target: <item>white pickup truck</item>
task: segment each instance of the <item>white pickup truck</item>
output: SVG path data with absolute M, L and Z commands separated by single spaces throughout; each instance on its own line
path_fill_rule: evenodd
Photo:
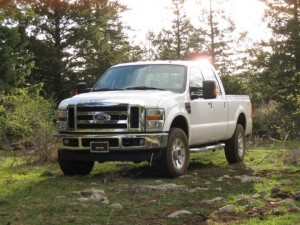
M 59 165 L 64 174 L 69 175 L 79 174 L 84 175 L 90 173 L 96 160 L 101 163 L 107 161 L 131 161 L 136 162 L 149 161 L 151 166 L 155 164 L 168 176 L 175 177 L 185 174 L 188 168 L 190 152 L 197 152 L 206 150 L 225 149 L 225 157 L 230 164 L 243 161 L 246 146 L 245 136 L 252 132 L 252 106 L 248 96 L 230 96 L 226 95 L 221 81 L 215 70 L 209 63 L 197 61 L 154 61 L 152 62 L 140 62 L 121 64 L 111 67 L 99 80 L 89 93 L 83 93 L 62 101 L 58 108 L 57 131 L 55 135 L 57 140 Z

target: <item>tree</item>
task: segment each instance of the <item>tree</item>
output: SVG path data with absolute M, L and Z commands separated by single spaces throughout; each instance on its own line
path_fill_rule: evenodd
M 218 0 L 214 1 L 210 0 L 199 0 L 199 6 L 201 6 L 201 13 L 199 16 L 200 24 L 200 29 L 204 31 L 203 34 L 205 47 L 205 54 L 210 56 L 210 60 L 213 65 L 218 69 L 221 75 L 230 74 L 235 70 L 236 66 L 234 64 L 240 59 L 237 55 L 238 51 L 237 45 L 239 45 L 245 35 L 234 32 L 236 29 L 235 24 L 229 16 L 227 16 L 224 10 L 224 6 L 229 1 L 222 1 Z M 204 6 L 208 5 L 208 7 Z
M 27 21 L 31 19 L 31 13 L 26 10 L 26 8 L 22 8 L 21 6 L 17 7 L 15 3 L 7 1 L 0 4 L 0 87 L 1 91 L 5 94 L 10 92 L 14 89 L 26 85 L 26 79 L 29 75 L 34 64 L 29 53 L 26 48 L 28 43 L 24 38 L 24 30 L 22 25 Z
M 129 61 L 134 56 L 130 53 L 137 50 L 136 47 L 130 45 L 124 32 L 125 28 L 120 21 L 119 14 L 128 8 L 116 2 L 110 2 L 106 0 L 91 0 L 89 1 L 76 1 L 73 7 L 76 14 L 74 21 L 78 26 L 72 29 L 76 38 L 74 56 L 75 59 L 80 59 L 80 68 L 77 72 L 77 76 L 80 78 L 88 79 L 91 85 L 111 66 L 117 63 Z
M 188 18 L 184 10 L 184 0 L 172 0 L 172 8 L 174 16 L 175 17 L 172 21 L 171 30 L 164 29 L 156 36 L 152 33 L 148 33 L 148 39 L 154 47 L 155 51 L 155 59 L 183 59 L 189 57 L 193 54 L 198 53 L 200 47 L 201 39 L 200 31 L 195 29 Z
M 266 3 L 267 8 L 265 16 L 265 20 L 273 33 L 272 37 L 269 41 L 265 41 L 261 43 L 258 49 L 252 51 L 255 55 L 255 60 L 253 64 L 258 72 L 252 78 L 252 83 L 256 82 L 256 92 L 260 94 L 260 103 L 276 102 L 280 107 L 282 117 L 278 118 L 276 126 L 279 131 L 283 131 L 293 138 L 299 137 L 300 121 L 299 105 L 300 87 L 300 17 L 300 0 L 267 0 Z
M 72 1 L 64 0 L 31 0 L 31 7 L 38 16 L 38 18 L 31 29 L 30 42 L 30 51 L 32 51 L 35 57 L 36 66 L 32 72 L 30 83 L 34 84 L 42 81 L 44 84 L 44 94 L 47 96 L 54 96 L 59 100 L 69 97 L 69 93 L 75 90 L 76 83 L 80 80 L 87 80 L 92 85 L 101 75 L 107 68 L 116 63 L 127 61 L 130 59 L 132 47 L 128 43 L 127 38 L 124 34 L 124 28 L 117 15 L 127 8 L 116 2 L 111 2 L 107 0 L 76 0 Z

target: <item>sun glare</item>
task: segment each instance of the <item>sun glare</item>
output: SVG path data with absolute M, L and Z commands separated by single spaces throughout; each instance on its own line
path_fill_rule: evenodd
M 139 41 L 139 42 L 145 40 L 145 36 L 148 31 L 154 31 L 155 33 L 159 32 L 163 28 L 170 28 L 172 17 L 173 16 L 171 8 L 171 0 L 157 0 L 153 1 L 145 0 L 120 0 L 121 3 L 127 5 L 130 10 L 126 11 L 122 15 L 124 23 L 129 26 L 134 30 L 130 36 Z M 238 29 L 248 32 L 253 39 L 261 39 L 266 32 L 265 32 L 261 22 L 264 10 L 264 4 L 258 0 L 229 0 L 229 4 L 222 6 L 228 15 L 231 15 L 236 24 Z M 201 12 L 201 8 L 196 0 L 186 0 L 185 4 L 185 8 L 187 15 L 195 26 L 200 26 L 199 16 L 199 12 Z M 209 7 L 209 0 L 202 0 L 203 6 L 205 7 Z
M 240 28 L 256 35 L 259 33 L 261 33 L 261 29 L 262 19 L 264 11 L 263 3 L 258 0 L 233 0 L 232 7 L 232 12 L 233 18 L 236 23 Z

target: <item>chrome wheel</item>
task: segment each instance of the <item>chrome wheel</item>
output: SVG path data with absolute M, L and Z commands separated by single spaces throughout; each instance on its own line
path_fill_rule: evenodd
M 244 135 L 241 133 L 239 133 L 237 142 L 238 152 L 239 157 L 241 157 L 241 159 L 244 155 L 245 150 Z
M 189 148 L 187 136 L 183 130 L 179 128 L 171 128 L 170 130 L 167 147 L 162 153 L 162 155 L 159 161 L 161 172 L 165 175 L 169 177 L 177 177 L 185 174 L 187 171 L 189 163 Z
M 183 167 L 185 163 L 185 150 L 186 152 L 185 146 L 182 140 L 178 138 L 174 140 L 172 148 L 172 157 L 174 166 L 178 169 L 184 168 Z
M 242 162 L 244 158 L 246 149 L 246 141 L 244 128 L 241 124 L 237 124 L 235 131 L 232 137 L 225 142 L 225 154 L 226 158 L 229 163 L 235 163 Z

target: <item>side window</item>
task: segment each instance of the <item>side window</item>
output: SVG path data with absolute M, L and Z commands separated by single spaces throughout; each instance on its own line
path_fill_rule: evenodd
M 204 79 L 200 69 L 195 67 L 193 67 L 192 69 L 191 67 L 190 74 L 190 83 L 192 86 L 196 86 L 201 87 L 203 86 L 203 83 L 202 83 Z
M 214 72 L 211 68 L 201 68 L 201 71 L 206 81 L 207 80 L 212 80 L 216 82 L 216 87 L 218 94 L 221 94 L 221 91 L 219 83 Z

